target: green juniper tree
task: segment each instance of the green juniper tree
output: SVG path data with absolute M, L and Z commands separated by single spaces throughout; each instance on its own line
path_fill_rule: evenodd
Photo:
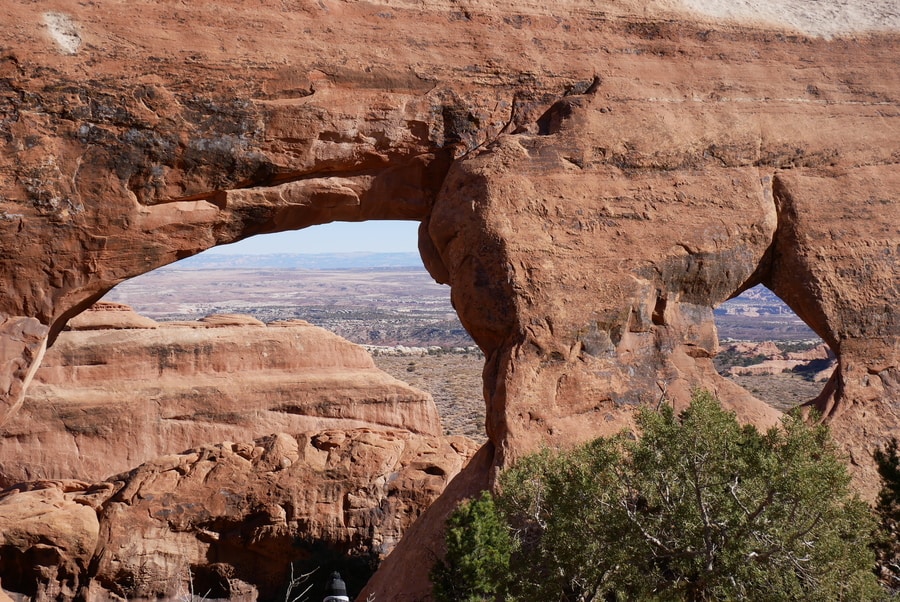
M 492 496 L 485 491 L 481 497 L 461 504 L 448 520 L 446 534 L 446 555 L 444 560 L 439 560 L 432 571 L 431 578 L 434 584 L 434 596 L 440 602 L 481 602 L 504 598 L 507 587 L 506 576 L 509 570 L 510 557 L 513 549 L 510 531 L 496 509 Z
M 897 439 L 892 439 L 884 449 L 876 451 L 875 458 L 883 485 L 877 501 L 876 509 L 880 518 L 880 530 L 876 548 L 879 575 L 883 583 L 894 593 L 900 594 L 900 450 Z
M 497 578 L 498 588 L 478 585 L 485 597 L 456 599 L 543 601 L 660 600 L 874 600 L 884 596 L 873 575 L 874 556 L 869 545 L 874 524 L 868 506 L 849 493 L 849 477 L 824 426 L 808 426 L 798 418 L 787 416 L 780 427 L 761 434 L 751 426 L 742 426 L 707 393 L 698 391 L 688 409 L 679 416 L 669 407 L 638 412 L 639 439 L 628 433 L 594 441 L 567 452 L 544 451 L 526 458 L 502 475 L 494 515 L 506 523 L 515 543 L 508 564 L 484 572 Z M 469 540 L 463 523 L 456 523 L 462 530 L 451 534 L 455 541 Z

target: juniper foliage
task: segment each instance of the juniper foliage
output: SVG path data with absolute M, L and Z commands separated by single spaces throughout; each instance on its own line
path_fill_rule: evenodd
M 883 485 L 877 501 L 876 509 L 880 519 L 879 537 L 876 543 L 876 551 L 878 562 L 878 572 L 883 584 L 896 595 L 900 595 L 900 446 L 897 439 L 892 439 L 885 448 L 876 451 L 875 458 Z
M 874 522 L 868 506 L 850 493 L 848 474 L 824 426 L 810 426 L 789 415 L 778 428 L 761 433 L 751 426 L 742 426 L 707 392 L 696 392 L 689 408 L 678 416 L 670 407 L 640 411 L 637 418 L 639 438 L 630 433 L 596 440 L 566 452 L 543 451 L 524 459 L 502 475 L 494 512 L 513 535 L 508 564 L 497 563 L 479 575 L 494 575 L 499 585 L 494 590 L 480 582 L 481 597 L 468 600 L 590 601 L 623 600 L 875 600 L 884 597 L 872 571 L 874 555 L 870 546 Z M 472 537 L 461 523 L 451 537 L 460 543 Z M 476 553 L 468 562 L 481 563 Z
M 513 544 L 510 531 L 495 506 L 493 496 L 484 491 L 481 497 L 461 504 L 448 520 L 446 532 L 446 554 L 444 559 L 437 562 L 431 573 L 435 597 L 438 602 L 478 602 L 504 599 L 507 591 L 509 570 Z

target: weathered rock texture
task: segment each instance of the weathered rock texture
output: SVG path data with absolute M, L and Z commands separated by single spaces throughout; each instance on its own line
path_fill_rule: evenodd
M 98 543 L 100 528 L 97 514 L 91 507 L 76 502 L 86 484 L 82 482 L 61 482 L 50 488 L 27 491 L 17 495 L 5 492 L 0 498 L 0 572 L 5 587 L 14 591 L 38 594 L 44 599 L 72 599 L 78 592 L 81 578 Z
M 208 443 L 244 440 L 276 432 L 299 433 L 331 428 L 401 429 L 421 435 L 441 436 L 440 418 L 430 396 L 399 381 L 378 369 L 365 349 L 301 320 L 264 324 L 248 316 L 213 315 L 196 322 L 157 323 L 131 311 L 127 306 L 102 304 L 71 320 L 73 331 L 64 331 L 47 353 L 21 408 L 0 430 L 0 487 L 28 480 L 57 479 L 101 480 L 157 457 Z
M 900 404 L 899 148 L 900 82 L 896 10 L 887 5 L 887 31 L 828 39 L 707 19 L 678 11 L 676 2 L 336 2 L 258 2 L 85 4 L 63 0 L 48 8 L 21 0 L 4 3 L 0 67 L 0 279 L 0 356 L 5 419 L 17 409 L 45 348 L 72 318 L 119 281 L 207 248 L 252 235 L 336 220 L 421 219 L 420 251 L 434 278 L 449 283 L 459 316 L 488 357 L 484 376 L 493 467 L 500 467 L 541 442 L 567 443 L 627 425 L 632 408 L 666 394 L 679 406 L 694 386 L 710 387 L 745 419 L 768 425 L 778 417 L 711 369 L 716 340 L 711 308 L 745 288 L 762 282 L 787 302 L 833 349 L 840 364 L 817 404 L 852 457 L 858 482 L 871 495 L 875 481 L 870 449 L 898 431 Z M 416 599 L 427 595 L 427 578 L 407 561 L 422 557 L 422 536 L 391 556 L 370 586 L 379 599 Z
M 291 562 L 296 576 L 335 561 L 365 576 L 395 545 L 406 528 L 439 494 L 475 451 L 475 444 L 463 437 L 443 438 L 432 398 L 378 370 L 365 349 L 299 320 L 266 325 L 246 315 L 213 315 L 196 322 L 156 323 L 121 305 L 101 303 L 71 320 L 44 358 L 20 410 L 6 423 L 0 443 L 0 484 L 23 482 L 0 496 L 0 574 L 7 588 L 40 598 L 106 600 L 113 594 L 130 599 L 183 596 L 192 591 L 220 597 L 272 599 L 289 580 Z
M 823 344 L 805 351 L 783 353 L 773 342 L 756 343 L 742 342 L 728 345 L 727 349 L 750 358 L 763 358 L 752 364 L 732 366 L 728 371 L 730 375 L 771 375 L 791 371 L 803 372 L 807 374 L 807 378 L 817 381 L 827 381 L 833 373 L 836 366 L 835 357 L 827 345 Z
M 68 481 L 36 482 L 14 488 L 0 495 L 0 571 L 4 587 L 41 599 L 110 600 L 112 594 L 128 599 L 167 597 L 174 599 L 196 592 L 209 598 L 236 597 L 270 600 L 282 595 L 293 562 L 295 576 L 339 562 L 344 570 L 355 565 L 363 575 L 393 548 L 406 528 L 433 502 L 476 450 L 472 442 L 462 437 L 427 437 L 406 432 L 347 429 L 297 435 L 278 433 L 252 441 L 209 445 L 153 460 L 129 472 L 96 484 Z

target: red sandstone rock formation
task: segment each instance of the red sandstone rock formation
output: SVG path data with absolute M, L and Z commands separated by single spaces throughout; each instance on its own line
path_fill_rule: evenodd
M 812 380 L 825 382 L 833 375 L 835 367 L 835 357 L 827 345 L 822 344 L 812 349 L 804 351 L 783 353 L 773 342 L 755 343 L 744 342 L 729 345 L 729 349 L 747 357 L 764 357 L 769 358 L 757 363 L 744 366 L 732 366 L 729 370 L 730 375 L 770 375 L 790 371 L 815 372 Z
M 746 366 L 734 366 L 729 369 L 730 375 L 771 375 L 789 371 L 806 363 L 798 360 L 770 359 Z
M 632 407 L 658 398 L 662 388 L 680 405 L 693 385 L 711 387 L 745 419 L 767 424 L 778 418 L 745 392 L 717 377 L 709 359 L 717 348 L 711 307 L 760 282 L 784 299 L 833 349 L 840 365 L 817 403 L 853 460 L 858 484 L 871 496 L 876 478 L 869 451 L 896 432 L 900 423 L 900 267 L 897 261 L 900 208 L 897 138 L 900 90 L 896 20 L 884 32 L 826 39 L 764 26 L 717 22 L 677 10 L 677 2 L 564 2 L 307 3 L 171 2 L 119 4 L 59 2 L 51 13 L 42 5 L 15 0 L 4 5 L 0 63 L 0 389 L 4 421 L 15 415 L 44 352 L 66 323 L 119 281 L 213 246 L 256 234 L 339 220 L 399 218 L 423 220 L 419 249 L 434 278 L 451 284 L 455 308 L 488 358 L 485 375 L 493 467 L 500 467 L 543 441 L 566 443 L 627 425 Z M 370 587 L 381 598 L 400 600 L 428 596 L 423 572 L 397 577 L 410 557 L 421 557 L 422 536 L 389 560 Z
M 67 330 L 107 330 L 130 329 L 153 329 L 159 325 L 149 317 L 138 315 L 129 305 L 107 302 L 98 302 L 71 320 L 67 324 Z
M 88 505 L 81 503 L 87 483 L 81 482 L 58 482 L 51 484 L 37 484 L 25 491 L 0 493 L 0 570 L 5 588 L 21 593 L 37 595 L 39 599 L 57 599 L 68 600 L 74 598 L 83 582 L 83 576 L 99 540 L 100 527 L 96 512 Z
M 379 371 L 364 349 L 300 320 L 264 324 L 246 315 L 212 315 L 195 322 L 155 323 L 122 305 L 100 304 L 75 318 L 47 353 L 20 411 L 6 424 L 0 444 L 0 482 L 29 481 L 0 495 L 0 575 L 9 589 L 46 599 L 176 596 L 210 590 L 210 596 L 275 596 L 286 582 L 293 561 L 298 575 L 341 556 L 343 563 L 370 565 L 391 551 L 408 525 L 438 496 L 475 451 L 475 444 L 462 437 L 441 438 L 440 423 L 431 397 Z M 83 481 L 96 481 L 119 472 L 123 474 L 93 485 Z
M 427 436 L 441 436 L 440 420 L 431 397 L 380 371 L 365 350 L 331 333 L 300 320 L 264 324 L 248 316 L 213 315 L 196 322 L 158 323 L 133 313 L 128 306 L 101 304 L 72 320 L 74 331 L 64 331 L 47 353 L 21 409 L 5 424 L 0 436 L 0 487 L 35 479 L 71 479 L 100 480 L 157 457 L 203 444 L 243 440 L 277 432 L 300 433 L 330 428 L 400 429 Z
M 348 429 L 313 432 L 299 435 L 275 434 L 251 441 L 210 445 L 155 459 L 125 474 L 91 485 L 81 482 L 51 481 L 32 483 L 0 493 L 0 574 L 5 588 L 43 599 L 109 600 L 112 594 L 130 599 L 183 596 L 195 591 L 213 598 L 247 595 L 274 600 L 288 579 L 292 562 L 297 575 L 340 559 L 344 566 L 367 566 L 390 552 L 408 526 L 435 500 L 476 450 L 473 443 L 463 437 L 438 438 L 397 431 Z
M 835 358 L 834 354 L 824 343 L 811 349 L 804 351 L 789 352 L 785 354 L 785 358 L 792 360 L 814 361 L 817 360 L 831 360 Z
M 766 341 L 761 343 L 749 342 L 741 342 L 729 344 L 724 350 L 733 352 L 746 357 L 763 356 L 769 359 L 774 359 L 783 358 L 784 354 L 772 341 Z

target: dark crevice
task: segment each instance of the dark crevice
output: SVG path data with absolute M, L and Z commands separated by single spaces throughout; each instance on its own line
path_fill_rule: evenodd
M 583 98 L 574 96 L 572 97 L 567 97 L 554 103 L 537 121 L 538 129 L 538 134 L 543 136 L 555 134 L 561 130 L 562 124 L 574 114 L 576 108 L 583 106 Z
M 665 312 L 667 305 L 667 297 L 662 294 L 658 294 L 652 315 L 652 323 L 656 325 L 665 325 Z
M 579 87 L 572 88 L 562 99 L 558 100 L 537 119 L 538 135 L 551 135 L 560 131 L 564 122 L 572 117 L 577 109 L 583 107 L 588 97 L 593 96 L 601 86 L 602 80 L 599 76 L 595 75 L 590 83 Z M 579 92 L 583 87 L 583 92 Z

